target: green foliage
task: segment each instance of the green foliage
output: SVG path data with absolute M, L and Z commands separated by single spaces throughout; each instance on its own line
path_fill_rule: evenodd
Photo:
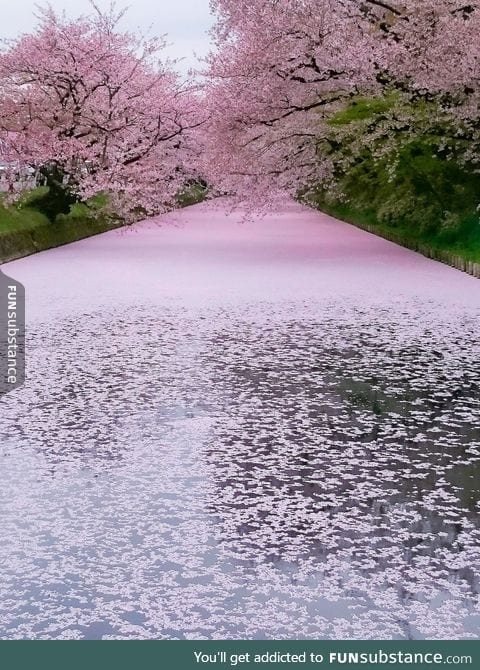
M 62 213 L 57 215 L 55 221 L 56 225 L 69 222 L 76 223 L 82 225 L 87 222 L 94 222 L 101 221 L 106 223 L 119 221 L 118 217 L 112 214 L 109 208 L 109 202 L 108 195 L 100 192 L 86 202 L 76 202 L 70 205 L 68 213 Z
M 200 203 L 206 199 L 208 192 L 208 187 L 203 181 L 194 181 L 186 186 L 177 196 L 177 203 L 179 207 L 185 207 Z
M 353 122 L 369 119 L 376 115 L 382 114 L 392 109 L 399 101 L 398 95 L 394 94 L 390 94 L 376 98 L 355 97 L 346 108 L 336 113 L 333 117 L 328 120 L 328 124 L 332 126 L 340 126 L 347 125 Z
M 39 226 L 48 224 L 49 222 L 46 216 L 28 206 L 20 204 L 16 206 L 7 206 L 2 202 L 5 198 L 0 198 L 0 236 L 6 234 L 19 230 L 23 231 L 30 230 Z M 25 202 L 29 202 L 26 198 Z
M 40 186 L 23 192 L 15 203 L 15 207 L 19 210 L 27 208 L 36 209 L 36 204 L 40 201 L 48 194 L 49 190 L 48 186 Z

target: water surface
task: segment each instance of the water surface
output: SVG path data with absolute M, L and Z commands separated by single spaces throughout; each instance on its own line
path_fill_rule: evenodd
M 266 219 L 250 222 L 203 204 L 166 219 L 140 225 L 135 232 L 108 234 L 3 266 L 27 285 L 29 320 L 28 383 L 0 400 L 0 529 L 0 636 L 4 638 L 375 639 L 478 638 L 480 631 L 479 577 L 480 561 L 480 346 L 478 338 L 480 284 L 474 279 L 316 213 L 289 204 Z

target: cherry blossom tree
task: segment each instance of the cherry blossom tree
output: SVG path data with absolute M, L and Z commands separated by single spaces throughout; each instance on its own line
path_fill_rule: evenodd
M 265 194 L 280 190 L 293 194 L 334 177 L 334 150 L 342 145 L 341 128 L 332 133 L 331 120 L 357 98 L 386 98 L 396 104 L 384 105 L 383 112 L 358 138 L 357 156 L 363 146 L 376 147 L 382 154 L 394 148 L 396 143 L 410 141 L 413 134 L 426 131 L 428 127 L 438 134 L 438 127 L 454 126 L 456 149 L 460 137 L 464 139 L 464 160 L 478 161 L 479 42 L 475 37 L 480 29 L 480 3 L 455 0 L 219 0 L 212 0 L 212 6 L 218 17 L 215 33 L 216 49 L 209 59 L 210 158 L 209 162 L 210 178 L 223 189 L 265 201 Z M 428 104 L 428 114 L 418 111 Z
M 301 187 L 325 177 L 328 172 L 328 162 L 318 160 L 318 142 L 325 130 L 324 120 L 362 85 L 366 86 L 373 66 L 370 41 L 363 22 L 350 20 L 351 9 L 330 0 L 295 2 L 291 0 L 242 2 L 217 1 L 212 4 L 220 16 L 216 31 L 217 52 L 211 56 L 209 64 L 210 87 L 208 97 L 211 122 L 210 126 L 212 141 L 210 179 L 226 190 L 258 195 L 258 199 L 264 201 L 265 193 L 280 190 L 294 193 Z
M 3 160 L 42 168 L 48 176 L 50 186 L 68 188 L 78 197 L 87 198 L 99 192 L 109 193 L 115 206 L 124 212 L 139 208 L 148 212 L 155 212 L 171 206 L 178 191 L 191 176 L 195 168 L 198 151 L 195 140 L 195 129 L 203 122 L 198 97 L 191 84 L 181 82 L 169 63 L 162 64 L 159 59 L 165 41 L 120 31 L 119 23 L 122 16 L 113 5 L 105 14 L 92 3 L 94 12 L 73 22 L 49 8 L 42 10 L 37 30 L 5 45 L 0 55 L 0 149 Z

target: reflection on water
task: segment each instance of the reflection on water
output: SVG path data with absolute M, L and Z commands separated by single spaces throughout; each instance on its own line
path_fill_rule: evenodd
M 29 385 L 1 400 L 1 501 L 2 561 L 0 637 L 77 638 L 468 638 L 480 634 L 479 576 L 480 432 L 479 349 L 475 314 L 441 314 L 439 307 L 413 304 L 361 310 L 350 304 L 305 303 L 214 309 L 160 309 L 155 313 L 125 307 L 125 312 L 87 314 L 31 333 Z

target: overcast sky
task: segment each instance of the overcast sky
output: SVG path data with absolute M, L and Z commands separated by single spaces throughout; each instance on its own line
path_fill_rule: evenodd
M 184 61 L 179 66 L 180 70 L 185 71 L 196 64 L 194 52 L 203 57 L 208 51 L 209 38 L 207 32 L 212 22 L 209 10 L 209 0 L 118 0 L 117 4 L 119 8 L 128 7 L 129 9 L 122 24 L 129 29 L 141 28 L 145 30 L 151 28 L 151 35 L 161 35 L 167 33 L 170 45 L 166 53 L 173 58 L 183 57 Z M 37 5 L 47 4 L 41 0 L 0 0 L 0 37 L 14 37 L 21 33 L 30 31 L 36 24 L 35 9 Z M 49 4 L 57 11 L 65 10 L 69 16 L 75 17 L 89 12 L 89 0 L 50 0 Z M 108 7 L 110 0 L 96 0 L 99 7 Z

